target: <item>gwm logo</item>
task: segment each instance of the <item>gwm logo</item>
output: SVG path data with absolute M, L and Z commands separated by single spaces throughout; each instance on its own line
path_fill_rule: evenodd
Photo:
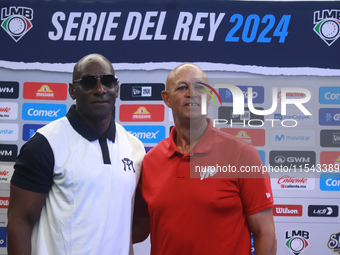
M 324 10 L 320 11 L 315 11 L 314 14 L 314 21 L 313 19 L 314 25 L 315 25 L 313 29 L 328 46 L 332 45 L 340 36 L 340 19 L 339 21 L 340 10 Z
M 1 19 L 2 21 L 1 26 L 12 38 L 15 42 L 18 42 L 33 26 L 31 22 L 33 18 L 33 9 L 25 7 L 12 7 L 14 6 L 7 8 L 6 7 L 1 9 Z

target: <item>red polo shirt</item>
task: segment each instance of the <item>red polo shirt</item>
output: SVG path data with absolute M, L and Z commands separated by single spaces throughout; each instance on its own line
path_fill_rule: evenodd
M 262 178 L 247 178 L 246 174 L 237 172 L 227 173 L 221 170 L 212 175 L 202 174 L 197 170 L 197 166 L 211 165 L 220 166 L 235 166 L 234 170 L 245 166 L 262 165 L 261 160 L 257 151 L 253 146 L 237 138 L 223 132 L 213 127 L 210 120 L 209 126 L 200 140 L 190 153 L 182 154 L 175 144 L 174 140 L 176 129 L 172 129 L 170 136 L 162 141 L 154 148 L 147 153 L 143 161 L 142 174 L 142 194 L 148 205 L 148 209 L 151 219 L 151 255 L 177 255 L 181 254 L 220 255 L 230 254 L 247 255 L 251 254 L 251 247 L 250 234 L 247 223 L 246 217 L 273 206 L 272 193 L 268 174 L 264 179 L 262 174 L 256 175 Z

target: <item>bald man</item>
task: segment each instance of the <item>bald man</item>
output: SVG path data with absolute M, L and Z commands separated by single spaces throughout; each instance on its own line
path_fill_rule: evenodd
M 276 254 L 276 238 L 272 211 L 273 203 L 272 192 L 268 176 L 247 176 L 242 174 L 214 172 L 194 172 L 195 166 L 213 165 L 226 166 L 230 165 L 239 168 L 243 166 L 261 165 L 261 160 L 257 151 L 252 145 L 223 132 L 213 127 L 212 121 L 201 114 L 201 106 L 202 96 L 209 87 L 205 86 L 207 82 L 207 76 L 198 66 L 191 63 L 184 63 L 170 72 L 166 81 L 166 91 L 162 91 L 162 98 L 167 106 L 171 108 L 175 125 L 169 136 L 146 154 L 142 164 L 141 192 L 150 218 L 151 250 L 152 255 L 194 254 L 207 255 L 224 255 L 228 254 L 247 255 L 251 254 L 251 232 L 254 237 L 256 255 L 271 255 Z M 139 220 L 143 214 L 139 213 Z
M 131 235 L 131 221 L 136 184 L 139 179 L 142 160 L 145 154 L 143 144 L 112 119 L 112 114 L 119 89 L 118 81 L 111 63 L 103 55 L 91 54 L 82 58 L 74 67 L 73 80 L 69 85 L 69 96 L 77 102 L 69 110 L 66 116 L 50 123 L 37 131 L 22 148 L 15 164 L 15 168 L 10 187 L 10 202 L 8 210 L 8 255 L 26 254 L 43 255 L 90 254 L 116 254 L 123 255 L 132 254 Z

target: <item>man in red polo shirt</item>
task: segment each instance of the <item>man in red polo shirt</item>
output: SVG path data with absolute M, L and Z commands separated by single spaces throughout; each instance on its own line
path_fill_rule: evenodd
M 247 255 L 251 254 L 251 232 L 253 236 L 256 255 L 267 255 L 276 254 L 276 238 L 272 211 L 273 201 L 269 175 L 246 175 L 245 173 L 217 171 L 218 167 L 231 166 L 240 169 L 248 166 L 261 165 L 261 160 L 256 149 L 250 144 L 214 128 L 211 121 L 206 116 L 201 114 L 201 97 L 204 92 L 201 85 L 193 79 L 207 79 L 206 74 L 197 66 L 191 63 L 184 63 L 170 72 L 166 82 L 166 91 L 162 91 L 162 97 L 166 105 L 172 109 L 175 126 L 168 137 L 147 153 L 143 161 L 141 189 L 143 197 L 147 205 L 147 210 L 150 217 L 151 255 L 197 254 L 204 255 L 224 255 L 228 254 Z M 210 171 L 204 166 L 216 166 L 216 171 Z M 137 205 L 136 214 L 140 213 Z M 144 230 L 140 228 L 140 234 Z

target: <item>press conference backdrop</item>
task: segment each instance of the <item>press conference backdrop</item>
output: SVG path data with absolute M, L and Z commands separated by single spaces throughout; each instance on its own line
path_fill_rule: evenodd
M 340 219 L 339 215 L 340 193 L 340 172 L 336 172 L 340 163 L 340 3 L 336 1 L 308 2 L 234 2 L 176 1 L 164 3 L 130 1 L 113 3 L 100 2 L 66 3 L 23 1 L 1 1 L 0 58 L 0 254 L 6 254 L 6 216 L 9 199 L 9 182 L 13 173 L 13 164 L 23 144 L 41 127 L 54 120 L 64 116 L 73 102 L 67 92 L 68 83 L 72 80 L 72 70 L 75 63 L 84 55 L 95 52 L 105 55 L 113 64 L 120 82 L 120 94 L 113 113 L 115 120 L 140 139 L 148 150 L 168 136 L 173 123 L 171 112 L 161 99 L 160 93 L 164 88 L 167 75 L 171 69 L 183 62 L 196 62 L 208 75 L 210 85 L 226 84 L 238 86 L 244 94 L 244 114 L 234 114 L 233 95 L 226 87 L 217 90 L 223 104 L 211 102 L 207 115 L 211 119 L 223 119 L 215 126 L 254 145 L 258 150 L 264 165 L 281 170 L 271 175 L 275 206 L 273 210 L 278 240 L 278 254 L 332 254 L 340 251 Z M 294 105 L 289 105 L 285 116 L 281 107 L 282 88 L 288 99 L 305 99 L 309 90 L 311 97 L 303 106 L 312 114 L 307 115 Z M 278 108 L 269 115 L 261 116 L 250 108 L 248 101 L 250 95 L 257 111 L 270 109 L 273 101 L 277 100 Z M 136 255 L 149 254 L 150 244 L 149 240 L 134 246 Z M 307 89 L 303 91 L 285 92 L 286 87 Z M 252 96 L 247 92 L 248 87 L 252 87 Z

